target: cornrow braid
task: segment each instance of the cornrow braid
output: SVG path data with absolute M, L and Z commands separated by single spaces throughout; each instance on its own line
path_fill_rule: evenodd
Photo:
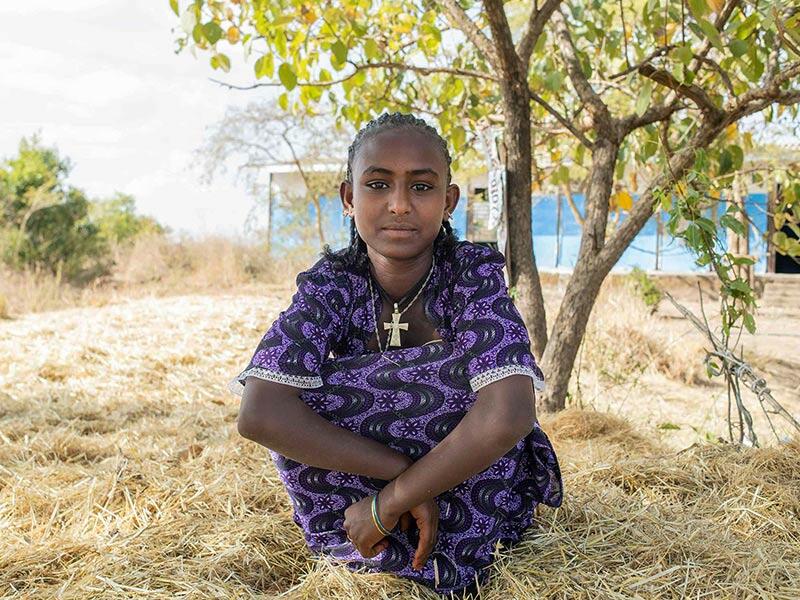
M 352 168 L 357 153 L 364 142 L 380 133 L 396 129 L 413 129 L 431 138 L 439 147 L 447 163 L 447 184 L 451 183 L 451 158 L 446 141 L 441 137 L 437 131 L 423 120 L 412 115 L 397 112 L 393 113 L 385 113 L 370 121 L 358 132 L 348 150 L 348 154 L 346 174 L 346 182 L 353 183 Z
M 348 150 L 346 181 L 352 184 L 353 179 L 352 166 L 359 150 L 365 141 L 383 132 L 398 129 L 410 129 L 422 133 L 438 146 L 445 158 L 447 165 L 447 184 L 451 183 L 451 158 L 446 141 L 441 137 L 437 131 L 423 120 L 411 114 L 395 113 L 385 113 L 370 121 L 358 132 Z M 367 272 L 368 265 L 367 246 L 356 230 L 355 222 L 351 217 L 350 230 L 350 243 L 346 248 L 333 252 L 327 244 L 323 250 L 322 255 L 332 261 L 335 265 L 349 268 L 363 273 Z M 445 255 L 449 256 L 455 248 L 458 239 L 448 219 L 443 223 L 439 233 L 434 241 L 434 247 L 443 250 Z

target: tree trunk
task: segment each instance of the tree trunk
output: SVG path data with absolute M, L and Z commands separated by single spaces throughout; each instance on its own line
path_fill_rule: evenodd
M 504 139 L 506 149 L 507 183 L 508 196 L 507 201 L 510 248 L 509 272 L 511 286 L 515 288 L 515 304 L 527 326 L 530 333 L 534 355 L 539 358 L 543 355 L 547 342 L 546 316 L 541 283 L 533 251 L 531 213 L 531 130 L 529 96 L 524 83 L 518 90 L 512 85 L 504 86 L 504 112 L 506 116 Z
M 590 314 L 604 279 L 654 212 L 653 189 L 668 189 L 673 181 L 682 178 L 693 163 L 697 150 L 708 147 L 729 122 L 718 120 L 702 125 L 692 143 L 670 158 L 669 166 L 649 184 L 648 188 L 631 210 L 626 220 L 608 240 L 600 237 L 601 225 L 604 232 L 618 145 L 598 140 L 593 152 L 593 163 L 587 199 L 587 213 L 578 260 L 569 282 L 542 361 L 542 368 L 547 380 L 547 388 L 537 401 L 542 411 L 555 412 L 565 408 L 569 381 L 580 344 L 583 339 Z
M 600 268 L 598 256 L 604 246 L 609 202 L 613 181 L 613 176 L 619 145 L 601 135 L 593 149 L 593 160 L 586 205 L 586 213 L 577 263 L 570 278 L 542 360 L 544 373 L 547 379 L 547 388 L 540 398 L 543 410 L 549 412 L 564 409 L 571 372 L 578 349 L 583 338 L 590 313 L 607 272 Z

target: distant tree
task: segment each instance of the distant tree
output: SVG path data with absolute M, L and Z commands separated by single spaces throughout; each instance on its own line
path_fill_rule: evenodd
M 322 197 L 338 196 L 338 186 L 342 178 L 348 143 L 348 132 L 337 127 L 330 115 L 304 110 L 288 111 L 272 102 L 260 101 L 241 108 L 230 108 L 219 122 L 209 128 L 206 141 L 199 151 L 208 179 L 225 170 L 226 164 L 235 163 L 238 178 L 244 181 L 253 197 L 257 199 L 256 210 L 265 209 L 270 221 L 266 238 L 270 245 L 271 219 L 275 200 L 283 204 L 283 208 L 291 212 L 303 228 L 307 217 L 309 201 L 313 204 L 315 217 L 314 227 L 320 249 L 326 244 L 322 205 Z M 293 168 L 301 179 L 303 191 L 295 195 L 285 194 L 277 198 L 264 172 L 281 166 Z
M 67 158 L 61 158 L 56 148 L 45 148 L 35 134 L 29 139 L 23 138 L 20 143 L 18 155 L 4 161 L 0 167 L 0 202 L 2 218 L 0 222 L 0 243 L 3 261 L 15 268 L 29 267 L 47 270 L 73 281 L 85 281 L 107 271 L 107 246 L 98 229 L 88 218 L 89 202 L 82 191 L 65 183 L 72 165 Z
M 61 157 L 56 148 L 43 146 L 38 134 L 21 140 L 17 155 L 0 163 L 0 260 L 15 269 L 31 268 L 48 271 L 74 283 L 84 283 L 107 273 L 113 263 L 109 252 L 111 244 L 125 243 L 145 231 L 164 232 L 163 228 L 152 219 L 135 215 L 133 197 L 120 194 L 107 201 L 91 202 L 82 190 L 66 183 L 71 167 L 69 159 Z
M 162 235 L 168 230 L 151 217 L 136 214 L 135 198 L 131 195 L 117 192 L 114 196 L 108 199 L 95 200 L 91 202 L 89 213 L 90 219 L 98 228 L 102 238 L 115 245 L 128 245 L 141 235 L 150 234 Z
M 742 2 L 738 0 L 622 0 L 618 2 L 543 0 L 530 3 L 491 0 L 356 0 L 328 3 L 287 0 L 237 0 L 183 3 L 169 0 L 184 30 L 177 45 L 209 52 L 212 68 L 228 71 L 231 62 L 224 48 L 239 45 L 254 59 L 254 76 L 264 80 L 246 88 L 269 86 L 284 90 L 278 101 L 283 108 L 315 105 L 324 100 L 336 106 L 337 119 L 358 125 L 383 110 L 400 109 L 433 117 L 460 157 L 471 146 L 477 132 L 490 125 L 502 128 L 508 192 L 511 285 L 550 384 L 541 399 L 544 410 L 563 409 L 574 363 L 594 302 L 608 273 L 657 209 L 670 212 L 668 232 L 687 241 L 704 264 L 713 264 L 724 293 L 735 301 L 722 316 L 726 336 L 735 325 L 752 327 L 753 294 L 734 267 L 749 259 L 726 252 L 717 244 L 726 229 L 741 230 L 741 221 L 732 214 L 715 224 L 702 216 L 718 188 L 730 185 L 745 151 L 730 134 L 747 115 L 763 112 L 770 119 L 776 106 L 796 114 L 800 96 L 800 6 L 789 0 Z M 549 335 L 541 285 L 532 246 L 531 191 L 542 152 L 558 165 L 549 175 L 553 184 L 565 183 L 571 164 L 587 169 L 586 204 L 579 255 Z M 643 190 L 622 222 L 610 233 L 608 225 L 612 194 L 629 161 L 648 168 Z M 788 186 L 785 202 L 792 203 L 797 187 Z

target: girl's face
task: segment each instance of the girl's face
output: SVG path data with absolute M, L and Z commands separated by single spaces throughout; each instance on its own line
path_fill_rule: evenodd
M 343 182 L 340 188 L 340 196 L 345 209 L 351 213 L 360 236 L 371 250 L 387 258 L 409 259 L 430 251 L 447 213 L 452 213 L 457 204 L 460 193 L 458 186 L 447 183 L 447 162 L 436 143 L 423 133 L 410 129 L 394 129 L 377 134 L 362 144 L 351 165 L 353 183 Z

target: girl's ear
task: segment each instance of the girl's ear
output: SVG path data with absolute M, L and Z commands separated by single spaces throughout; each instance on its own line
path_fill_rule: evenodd
M 458 203 L 460 196 L 460 188 L 455 184 L 449 184 L 446 193 L 446 211 L 452 215 Z
M 353 195 L 352 184 L 346 181 L 342 181 L 339 192 L 342 204 L 345 211 L 353 210 L 353 204 L 352 199 Z

